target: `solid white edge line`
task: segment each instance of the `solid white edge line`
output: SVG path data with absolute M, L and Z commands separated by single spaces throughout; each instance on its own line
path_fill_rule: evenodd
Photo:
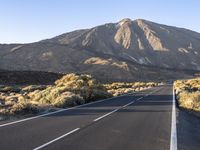
M 39 150 L 57 141 L 75 132 L 81 129 L 79 128 L 77 128 L 61 136 L 56 138 L 56 139 L 50 141 L 40 146 L 33 149 L 34 150 Z M 140 100 L 145 97 L 141 97 L 139 98 L 138 99 L 128 103 L 128 104 L 125 105 L 106 114 L 94 120 L 93 121 L 95 122 L 113 113 L 117 111 L 122 108 L 127 107 L 127 106 L 132 104 L 138 100 Z M 157 90 L 153 91 L 155 92 L 151 92 L 153 93 L 159 91 Z M 59 111 L 63 111 L 65 110 L 61 110 Z M 54 113 L 56 112 L 53 112 L 50 114 Z M 43 117 L 45 115 L 44 113 Z M 104 101 L 103 99 L 102 101 Z M 86 105 L 88 105 L 87 103 Z M 81 106 L 83 106 L 82 104 Z M 42 116 L 41 114 L 40 116 Z M 37 115 L 36 117 L 38 117 Z M 28 117 L 27 119 L 29 119 Z
M 56 139 L 50 141 L 40 146 L 33 149 L 34 150 L 38 150 L 43 148 L 61 139 L 79 130 L 81 128 L 77 128 L 61 136 L 56 138 Z
M 91 105 L 97 103 L 103 102 L 109 100 L 110 100 L 121 97 L 126 96 L 129 94 L 124 94 L 126 95 L 122 95 L 118 96 L 105 99 L 97 101 L 92 102 L 77 106 L 69 108 L 63 109 L 56 111 L 48 113 L 42 114 L 43 115 L 38 115 L 36 116 L 23 119 L 11 122 L 6 123 L 4 124 L 0 124 L 0 127 L 2 127 L 18 123 L 27 121 L 39 118 L 50 115 L 58 113 L 69 110 L 79 108 L 84 106 Z
M 170 146 L 170 150 L 177 150 L 177 135 L 176 120 L 176 115 L 175 100 L 175 95 L 174 86 L 173 88 L 173 98 L 172 113 L 171 128 L 171 133 Z
M 56 111 L 52 112 L 39 115 L 32 117 L 27 118 L 19 120 L 6 123 L 2 124 L 0 124 L 0 127 L 2 127 L 10 125 L 19 123 L 35 119 L 50 115 L 58 113 L 69 110 L 79 108 L 84 106 L 91 105 L 97 103 L 103 102 L 107 100 L 111 100 L 117 98 L 127 96 L 131 94 L 129 93 L 127 94 L 126 94 L 118 96 L 105 99 L 104 99 L 97 101 L 92 102 L 77 106 L 69 108 L 63 109 Z M 153 86 L 152 88 L 154 88 Z

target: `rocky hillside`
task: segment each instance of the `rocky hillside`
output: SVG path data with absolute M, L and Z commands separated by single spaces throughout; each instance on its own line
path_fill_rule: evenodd
M 140 19 L 133 21 L 129 19 L 124 19 L 116 23 L 111 23 L 84 30 L 79 30 L 68 33 L 49 39 L 34 43 L 26 44 L 22 44 L 0 45 L 0 68 L 8 70 L 21 70 L 42 71 L 46 71 L 68 73 L 72 72 L 81 73 L 89 73 L 100 79 L 115 80 L 132 80 L 154 78 L 164 78 L 185 76 L 185 74 L 179 72 L 178 70 L 200 70 L 200 34 L 196 32 L 185 29 L 163 25 Z M 177 70 L 176 74 L 174 76 L 174 70 Z

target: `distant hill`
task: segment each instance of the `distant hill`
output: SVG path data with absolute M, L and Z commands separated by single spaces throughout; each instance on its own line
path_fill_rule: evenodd
M 63 74 L 53 73 L 48 72 L 32 71 L 10 71 L 0 70 L 0 86 L 1 84 L 6 85 L 31 85 L 29 84 L 38 85 L 50 85 L 54 84 L 55 81 L 59 79 L 63 76 Z
M 116 23 L 110 23 L 92 28 L 91 29 L 79 30 L 57 36 L 51 39 L 47 39 L 39 42 L 27 44 L 9 44 L 0 45 L 0 68 L 8 70 L 29 71 L 45 71 L 59 73 L 69 73 L 73 72 L 78 73 L 88 73 L 94 75 L 97 79 L 104 80 L 117 80 L 122 81 L 158 79 L 176 78 L 180 78 L 189 74 L 182 70 L 200 70 L 200 33 L 185 29 L 154 23 L 150 21 L 139 19 L 133 21 L 129 19 L 124 19 Z

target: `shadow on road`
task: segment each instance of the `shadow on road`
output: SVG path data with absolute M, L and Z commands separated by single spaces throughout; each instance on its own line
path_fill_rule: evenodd
M 137 102 L 136 100 L 142 96 L 127 96 L 116 98 L 116 100 L 112 100 L 112 101 L 109 100 L 102 103 L 90 104 L 92 105 L 84 106 L 79 108 L 73 109 L 59 113 L 47 116 L 44 117 L 58 117 L 65 116 L 92 115 L 99 115 L 108 113 L 114 110 L 114 109 L 121 108 L 118 112 L 122 113 L 129 112 L 171 112 L 171 107 L 168 107 L 172 105 L 172 96 L 170 95 L 152 95 L 145 97 Z M 121 107 L 133 101 L 134 101 L 136 101 L 128 107 L 122 108 Z

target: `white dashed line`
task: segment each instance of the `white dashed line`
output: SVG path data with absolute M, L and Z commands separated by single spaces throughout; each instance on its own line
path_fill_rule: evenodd
M 120 109 L 116 109 L 100 117 L 95 119 L 96 120 L 92 120 L 95 122 L 113 113 L 119 110 Z
M 23 122 L 32 120 L 37 119 L 42 117 L 51 115 L 66 111 L 73 109 L 74 109 L 90 105 L 103 102 L 109 100 L 113 100 L 111 99 L 115 100 L 116 98 L 126 96 L 126 94 L 124 95 L 114 97 L 101 100 L 93 102 L 88 103 L 73 107 L 64 109 L 61 109 L 57 111 L 47 113 L 39 115 L 32 117 L 27 118 L 18 120 L 16 121 L 9 122 L 4 124 L 0 124 L 0 127 L 2 127 L 15 124 Z
M 56 139 L 50 141 L 40 146 L 33 149 L 34 150 L 39 150 L 57 141 L 75 132 L 81 129 L 79 128 L 77 128 L 61 136 L 56 138 Z M 96 120 L 92 120 L 95 122 L 104 118 L 105 117 L 110 115 L 114 113 L 120 109 L 121 109 L 130 105 L 136 102 L 137 101 L 138 101 L 144 98 L 145 97 L 141 97 L 137 99 L 133 101 L 132 101 L 125 105 L 110 112 L 100 117 L 95 119 Z M 152 92 L 153 93 L 159 90 L 154 90 L 156 91 Z
M 136 102 L 136 101 L 138 101 L 144 98 L 144 97 L 141 97 L 137 99 L 132 101 L 123 106 L 112 111 L 102 116 L 101 116 L 93 120 L 95 122 L 98 121 L 110 115 L 123 108 L 124 108 Z M 151 94 L 154 93 L 160 90 L 160 89 L 156 90 L 155 91 L 151 92 Z M 150 95 L 150 94 L 147 94 Z M 146 96 L 145 96 L 146 97 Z
M 38 147 L 33 149 L 34 150 L 38 150 L 43 148 L 61 139 L 79 130 L 81 128 L 77 128 L 59 137 L 44 144 Z

